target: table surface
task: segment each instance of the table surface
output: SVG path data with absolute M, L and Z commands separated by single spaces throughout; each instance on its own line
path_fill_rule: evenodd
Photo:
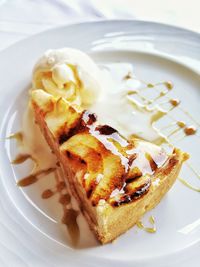
M 86 20 L 126 18 L 127 19 L 133 18 L 161 22 L 183 27 L 200 32 L 200 18 L 199 14 L 200 0 L 194 0 L 187 1 L 177 0 L 112 0 L 0 0 L 0 49 L 4 49 L 11 44 L 30 35 L 50 28 L 69 23 Z

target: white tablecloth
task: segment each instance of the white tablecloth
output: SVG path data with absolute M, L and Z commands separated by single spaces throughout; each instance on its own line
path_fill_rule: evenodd
M 200 0 L 194 0 L 187 1 L 177 0 L 108 0 L 0 0 L 0 50 L 15 42 L 30 35 L 44 30 L 53 27 L 78 21 L 102 19 L 124 18 L 128 19 L 133 18 L 162 22 L 185 27 L 193 30 L 200 31 L 200 21 L 199 10 Z

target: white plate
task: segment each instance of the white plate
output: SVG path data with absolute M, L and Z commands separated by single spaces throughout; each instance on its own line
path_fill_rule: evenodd
M 0 165 L 1 178 L 0 197 L 0 266 L 100 266 L 104 265 L 115 266 L 134 266 L 162 266 L 175 266 L 179 263 L 183 266 L 198 266 L 200 243 L 200 202 L 199 193 L 190 190 L 178 181 L 172 189 L 157 207 L 149 213 L 155 216 L 158 229 L 157 234 L 149 234 L 134 227 L 112 244 L 101 246 L 97 245 L 95 241 L 90 242 L 89 246 L 73 250 L 68 243 L 65 229 L 60 224 L 56 214 L 57 207 L 53 203 L 41 200 L 40 195 L 43 185 L 34 185 L 22 190 L 17 187 L 15 181 L 27 172 L 27 165 L 13 168 L 9 162 L 14 156 L 17 151 L 13 141 L 3 139 L 10 134 L 20 129 L 20 119 L 25 108 L 27 99 L 27 89 L 30 83 L 32 68 L 38 57 L 47 49 L 67 46 L 77 48 L 90 54 L 99 63 L 122 62 L 128 62 L 133 63 L 136 74 L 143 79 L 150 82 L 165 80 L 172 80 L 175 85 L 174 93 L 180 98 L 185 109 L 189 109 L 194 118 L 199 119 L 200 86 L 200 38 L 199 34 L 166 25 L 139 21 L 103 21 L 71 25 L 48 31 L 19 42 L 0 53 L 1 92 L 0 105 L 1 138 Z M 194 166 L 199 166 L 199 137 L 188 137 L 186 142 L 180 143 L 181 148 L 191 153 Z M 186 167 L 181 173 L 187 176 L 191 175 Z

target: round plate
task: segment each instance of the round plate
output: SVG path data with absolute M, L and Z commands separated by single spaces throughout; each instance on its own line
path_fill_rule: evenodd
M 138 21 L 106 21 L 75 24 L 47 31 L 22 41 L 8 48 L 0 53 L 1 93 L 0 103 L 1 139 L 0 162 L 1 181 L 0 192 L 0 251 L 0 265 L 5 266 L 9 265 L 20 266 L 97 266 L 107 265 L 112 266 L 133 266 L 134 262 L 138 266 L 159 266 L 163 264 L 167 266 L 174 266 L 180 263 L 185 267 L 189 263 L 196 267 L 198 258 L 197 253 L 200 247 L 200 213 L 199 208 L 200 202 L 199 193 L 189 189 L 177 181 L 174 186 L 157 207 L 146 216 L 154 214 L 158 231 L 154 234 L 149 234 L 134 227 L 111 244 L 101 246 L 93 239 L 84 246 L 84 243 L 74 250 L 69 246 L 65 228 L 59 222 L 57 215 L 58 203 L 54 201 L 50 202 L 42 200 L 40 196 L 44 184 L 38 184 L 22 190 L 16 186 L 16 181 L 26 173 L 28 169 L 26 165 L 15 167 L 11 166 L 10 161 L 16 154 L 16 147 L 13 141 L 5 139 L 10 133 L 20 130 L 21 118 L 26 106 L 33 65 L 41 54 L 46 50 L 52 48 L 73 47 L 90 54 L 97 63 L 102 64 L 117 62 L 127 62 L 132 64 L 136 75 L 149 82 L 172 80 L 175 86 L 174 93 L 182 102 L 184 109 L 188 110 L 194 119 L 199 119 L 200 86 L 200 35 L 190 31 L 161 24 Z M 193 165 L 199 166 L 199 138 L 198 134 L 177 145 L 185 151 L 190 152 Z M 191 178 L 190 172 L 185 166 L 180 174 Z M 88 231 L 82 234 L 83 240 L 88 234 L 88 241 L 91 235 Z M 178 115 L 175 110 L 174 115 Z M 194 178 L 194 183 L 198 184 Z

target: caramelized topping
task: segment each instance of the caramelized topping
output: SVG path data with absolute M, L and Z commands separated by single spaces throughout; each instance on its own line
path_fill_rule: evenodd
M 65 133 L 64 133 L 60 134 L 60 135 L 58 140 L 60 141 L 58 141 L 60 145 L 64 143 L 66 140 L 67 142 L 67 140 L 69 137 L 69 135 Z
M 105 135 L 112 135 L 112 134 L 117 132 L 118 131 L 108 125 L 103 125 L 101 126 L 97 126 L 95 130 L 98 131 L 99 131 L 100 134 Z
M 146 159 L 148 160 L 150 165 L 153 172 L 157 169 L 157 165 L 149 153 L 146 152 L 145 155 Z
M 138 154 L 134 153 L 133 154 L 129 156 L 128 161 L 129 166 L 131 166 L 133 162 L 137 157 L 137 155 Z
M 69 110 L 69 105 L 60 99 L 57 108 L 59 112 L 55 117 L 61 120 L 60 127 L 54 130 L 50 129 L 57 138 L 60 145 L 60 150 L 66 157 L 66 161 L 70 163 L 70 167 L 75 174 L 82 173 L 78 179 L 84 188 L 88 198 L 94 206 L 98 205 L 99 200 L 103 199 L 107 201 L 111 201 L 113 206 L 118 206 L 140 198 L 148 191 L 151 184 L 150 178 L 146 179 L 145 175 L 151 175 L 166 162 L 167 155 L 157 147 L 140 140 L 134 139 L 130 142 L 122 136 L 113 128 L 108 125 L 99 125 L 96 123 L 97 119 L 96 115 L 86 110 L 81 113 L 72 108 Z M 124 192 L 118 200 L 110 199 L 111 194 L 115 189 L 120 191 L 122 187 Z M 152 123 L 156 121 L 163 116 L 163 111 L 159 110 L 152 119 Z M 102 178 L 97 180 L 98 174 L 102 174 Z M 60 185 L 60 191 L 66 185 Z
M 151 181 L 149 178 L 148 181 L 139 187 L 134 189 L 136 190 L 135 191 L 128 193 L 123 194 L 120 199 L 112 202 L 110 203 L 114 206 L 120 206 L 120 205 L 129 203 L 140 198 L 145 195 L 148 191 L 150 187 L 151 183 Z M 126 193 L 126 189 L 125 187 L 125 191 Z
M 74 126 L 72 126 L 69 130 L 64 128 L 64 129 L 59 131 L 62 133 L 58 134 L 58 136 L 59 144 L 61 145 L 74 135 L 84 131 L 87 131 L 89 126 L 93 124 L 96 120 L 96 116 L 95 114 L 88 111 L 84 111 L 78 119 L 74 122 Z
M 96 114 L 89 112 L 91 111 L 85 110 L 87 111 L 84 111 L 82 118 L 83 122 L 84 120 L 85 125 L 91 125 L 95 122 L 96 122 L 97 119 Z

